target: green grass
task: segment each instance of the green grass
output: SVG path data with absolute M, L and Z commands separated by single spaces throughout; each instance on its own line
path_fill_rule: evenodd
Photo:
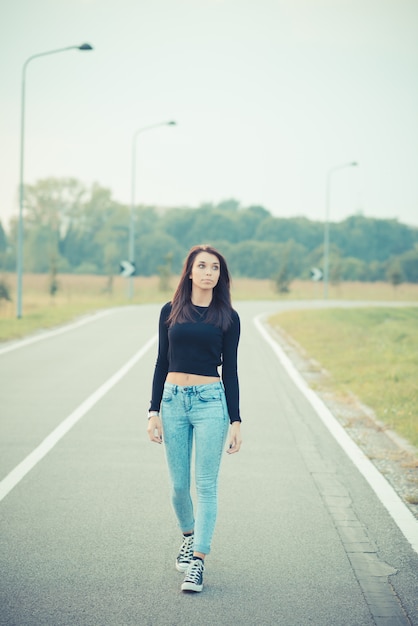
M 60 307 L 55 307 L 52 302 L 50 306 L 40 307 L 34 311 L 28 312 L 20 319 L 13 317 L 6 319 L 0 319 L 0 342 L 14 338 L 20 338 L 26 336 L 39 330 L 56 327 L 88 313 L 96 311 L 103 307 L 92 301 L 89 306 L 87 302 L 69 305 L 64 308 Z M 108 306 L 113 306 L 109 303 Z
M 398 308 L 376 308 L 314 310 L 281 313 L 271 318 L 270 323 L 281 327 L 303 347 L 309 355 L 320 363 L 330 374 L 332 387 L 339 392 L 352 392 L 365 404 L 372 408 L 379 419 L 418 448 L 418 307 Z

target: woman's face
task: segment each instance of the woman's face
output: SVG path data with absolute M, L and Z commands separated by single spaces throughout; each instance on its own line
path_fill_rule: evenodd
M 218 258 L 214 255 L 204 251 L 197 254 L 194 260 L 190 276 L 192 283 L 192 287 L 195 288 L 205 290 L 212 290 L 218 283 L 220 275 L 220 263 Z

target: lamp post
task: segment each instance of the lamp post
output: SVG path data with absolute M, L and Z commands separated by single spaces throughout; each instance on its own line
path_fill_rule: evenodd
M 136 187 L 136 154 L 137 138 L 140 133 L 162 126 L 176 126 L 176 121 L 168 121 L 155 124 L 138 129 L 133 135 L 132 139 L 131 166 L 131 196 L 130 211 L 129 234 L 129 238 L 128 257 L 130 262 L 134 267 L 135 263 L 135 234 L 134 211 Z M 133 281 L 133 274 L 129 278 L 128 296 L 131 300 L 133 297 L 134 286 Z
M 25 136 L 25 101 L 26 79 L 26 70 L 28 65 L 33 59 L 74 49 L 85 51 L 93 50 L 92 45 L 85 43 L 79 46 L 73 46 L 47 51 L 30 56 L 25 62 L 22 69 L 21 102 L 21 117 L 20 140 L 20 171 L 19 194 L 19 212 L 18 225 L 17 248 L 17 318 L 22 318 L 22 288 L 23 266 L 23 220 L 24 198 L 24 158 Z
M 331 180 L 332 174 L 338 170 L 344 169 L 350 167 L 355 167 L 359 164 L 356 162 L 349 162 L 332 168 L 328 171 L 326 183 L 326 209 L 324 229 L 324 258 L 323 262 L 324 270 L 323 276 L 324 290 L 324 299 L 327 299 L 328 295 L 329 271 L 329 224 L 330 202 Z

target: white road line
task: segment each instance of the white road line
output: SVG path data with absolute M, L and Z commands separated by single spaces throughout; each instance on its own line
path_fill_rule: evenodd
M 0 355 L 5 354 L 14 350 L 24 347 L 42 340 L 48 339 L 64 333 L 94 321 L 111 313 L 112 309 L 106 309 L 72 323 L 67 324 L 57 329 L 46 331 L 41 334 L 29 337 L 15 342 L 0 349 Z
M 266 314 L 262 314 L 253 319 L 254 324 L 262 336 L 271 347 L 290 377 L 298 388 L 308 400 L 323 423 L 344 451 L 366 480 L 397 525 L 416 553 L 418 553 L 418 522 L 410 511 L 387 481 L 349 436 L 330 411 L 322 401 L 308 385 L 279 345 L 271 336 L 262 324 L 261 320 Z
M 146 353 L 154 344 L 157 340 L 157 335 L 155 335 L 128 361 L 113 375 L 80 405 L 66 418 L 42 441 L 40 445 L 36 448 L 18 465 L 0 482 L 0 501 L 26 476 L 70 430 L 90 409 L 118 383 Z

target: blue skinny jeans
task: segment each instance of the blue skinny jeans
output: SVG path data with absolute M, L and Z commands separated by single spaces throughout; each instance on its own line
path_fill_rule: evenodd
M 172 502 L 179 526 L 183 533 L 194 529 L 194 551 L 209 554 L 216 521 L 218 504 L 218 482 L 219 470 L 229 425 L 229 418 L 223 384 L 219 382 L 195 386 L 180 386 L 165 382 L 161 408 L 161 414 L 167 462 L 172 485 Z M 196 517 L 191 496 L 191 467 L 193 443 L 194 440 L 195 477 L 197 500 Z

